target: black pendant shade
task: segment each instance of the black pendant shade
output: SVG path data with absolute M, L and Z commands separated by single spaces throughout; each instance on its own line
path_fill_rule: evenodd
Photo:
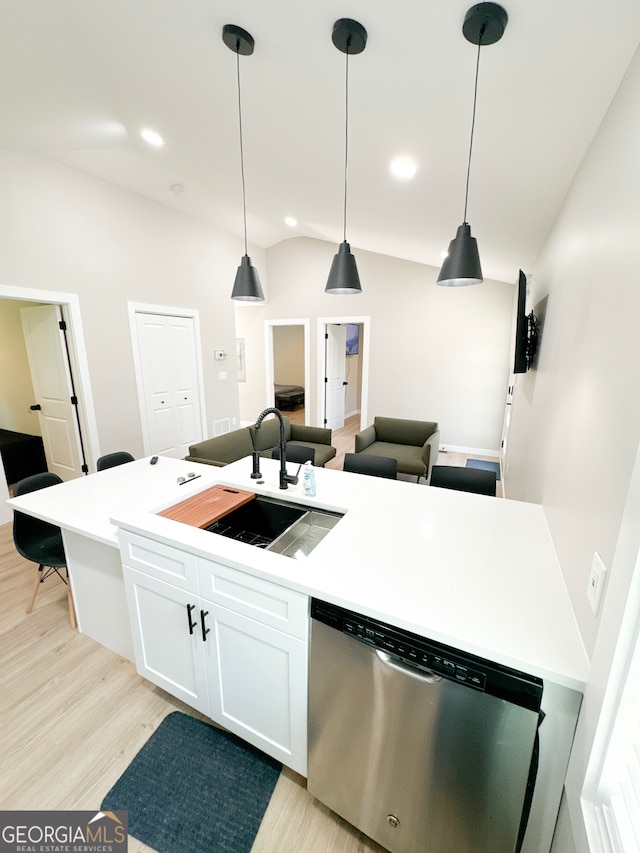
M 457 228 L 456 237 L 450 242 L 447 256 L 441 268 L 437 283 L 446 286 L 467 286 L 481 283 L 483 279 L 476 238 L 471 236 L 470 225 L 464 223 Z
M 349 244 L 345 241 L 340 244 L 338 253 L 334 256 L 331 267 L 326 287 L 325 292 L 337 295 L 350 295 L 362 292 L 355 258 L 351 253 Z
M 481 283 L 483 278 L 476 239 L 472 237 L 470 227 L 467 221 L 467 210 L 471 159 L 475 121 L 480 53 L 481 46 L 493 44 L 500 40 L 506 27 L 508 18 L 505 10 L 494 2 L 484 2 L 471 7 L 466 14 L 463 26 L 463 35 L 470 42 L 478 46 L 471 130 L 466 182 L 463 224 L 458 227 L 456 236 L 449 244 L 448 254 L 443 263 L 437 281 L 438 285 L 451 287 L 472 285 Z
M 349 56 L 361 53 L 365 48 L 367 40 L 367 31 L 359 22 L 351 19 L 345 18 L 337 20 L 334 24 L 332 35 L 332 40 L 335 47 L 346 55 L 345 94 L 345 147 L 344 170 L 344 198 L 343 241 L 340 245 L 338 252 L 334 257 L 325 289 L 326 293 L 337 295 L 354 295 L 362 292 L 355 258 L 351 253 L 350 246 L 346 239 L 347 187 L 348 137 L 348 97 L 349 93 L 348 80 L 348 62 Z
M 258 301 L 263 301 L 264 297 L 260 282 L 258 273 L 248 256 L 244 255 L 238 268 L 235 279 L 231 298 L 234 300 L 251 302 Z
M 252 55 L 255 42 L 250 33 L 238 26 L 229 24 L 224 26 L 222 35 L 224 44 L 236 54 L 239 131 L 244 233 L 244 244 L 245 252 L 237 271 L 231 296 L 232 300 L 250 302 L 264 301 L 264 296 L 257 271 L 253 266 L 247 252 L 246 195 L 244 167 L 244 156 L 243 141 L 239 57 Z

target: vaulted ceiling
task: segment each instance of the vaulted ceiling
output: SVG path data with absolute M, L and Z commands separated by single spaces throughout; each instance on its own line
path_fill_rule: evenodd
M 300 234 L 339 243 L 342 239 L 345 120 L 345 57 L 330 40 L 334 21 L 345 16 L 361 21 L 368 33 L 366 51 L 349 59 L 349 148 L 347 237 L 356 256 L 359 248 L 439 266 L 442 254 L 462 220 L 477 49 L 462 36 L 462 22 L 470 3 L 459 0 L 342 0 L 233 0 L 0 0 L 0 146 L 47 156 L 237 234 L 243 234 L 235 57 L 221 39 L 223 24 L 234 23 L 248 30 L 255 39 L 255 53 L 240 60 L 249 241 L 265 247 Z M 477 110 L 467 218 L 479 243 L 485 277 L 515 282 L 518 268 L 531 268 L 575 173 L 640 42 L 640 2 L 627 0 L 505 0 L 509 21 L 503 40 L 481 50 Z M 412 181 L 397 181 L 389 172 L 390 161 L 399 154 L 415 159 L 418 171 Z M 138 134 L 148 126 L 165 138 L 162 148 L 149 147 Z M 293 228 L 284 223 L 286 215 L 298 220 Z

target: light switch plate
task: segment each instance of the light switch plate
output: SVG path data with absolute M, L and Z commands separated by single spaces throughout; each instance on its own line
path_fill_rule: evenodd
M 587 590 L 587 598 L 589 601 L 594 615 L 597 615 L 602 597 L 603 589 L 605 584 L 606 568 L 599 554 L 596 550 L 593 556 L 591 570 Z

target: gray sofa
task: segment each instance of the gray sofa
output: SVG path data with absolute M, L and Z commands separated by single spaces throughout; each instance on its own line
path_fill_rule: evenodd
M 186 461 L 198 462 L 221 467 L 251 454 L 253 450 L 253 440 L 254 426 L 249 426 L 190 446 Z M 322 428 L 290 423 L 288 418 L 284 416 L 285 438 L 287 445 L 311 447 L 315 450 L 315 467 L 322 467 L 336 455 L 336 449 L 331 445 L 332 435 L 331 429 Z M 271 456 L 271 450 L 279 445 L 279 421 L 275 418 L 267 418 L 262 423 L 258 431 L 258 449 L 266 456 Z
M 430 478 L 432 467 L 438 456 L 440 435 L 438 423 L 386 417 L 375 417 L 373 424 L 355 436 L 355 452 L 397 459 L 398 473 L 417 476 L 418 480 L 422 477 Z

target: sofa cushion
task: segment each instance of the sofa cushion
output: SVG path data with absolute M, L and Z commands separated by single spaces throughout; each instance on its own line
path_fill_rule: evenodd
M 287 416 L 283 417 L 285 438 L 287 445 L 312 447 L 315 451 L 315 466 L 322 467 L 332 458 L 336 455 L 336 449 L 331 444 L 332 431 L 329 429 L 291 423 Z M 280 427 L 278 417 L 269 417 L 263 421 L 258 431 L 258 448 L 262 454 L 279 445 L 280 437 Z M 256 429 L 252 426 L 248 430 L 252 434 Z
M 251 454 L 253 449 L 251 436 L 248 428 L 242 428 L 190 446 L 188 461 L 202 461 L 214 464 L 225 465 Z
M 315 450 L 315 459 L 314 463 L 315 467 L 324 467 L 325 464 L 336 455 L 336 448 L 330 445 L 315 443 L 308 441 L 297 441 L 294 440 L 287 442 L 287 447 L 294 446 L 302 446 L 309 447 Z
M 261 452 L 278 446 L 280 439 L 280 423 L 276 416 L 264 419 L 257 431 L 258 439 L 258 448 Z M 291 436 L 291 425 L 288 418 L 284 417 L 284 433 L 285 441 L 288 441 Z M 251 437 L 256 432 L 255 427 L 251 425 L 248 429 Z
M 425 465 L 422 446 L 417 447 L 412 445 L 389 442 L 375 441 L 375 442 L 359 452 L 366 454 L 383 457 L 391 457 L 396 459 L 398 463 L 398 472 L 406 474 L 417 475 L 423 476 L 425 472 Z
M 251 455 L 253 451 L 253 439 L 254 427 L 250 426 L 189 446 L 190 455 L 185 460 L 222 466 Z M 336 455 L 336 450 L 331 444 L 332 430 L 301 425 L 293 426 L 285 416 L 284 421 L 285 442 L 290 445 L 312 447 L 315 451 L 315 466 L 322 467 Z M 263 455 L 271 455 L 271 449 L 279 446 L 280 436 L 280 425 L 277 417 L 265 419 L 258 431 L 258 448 Z
M 409 445 L 422 446 L 433 432 L 438 429 L 438 424 L 434 422 L 427 422 L 405 419 L 382 417 L 375 416 L 374 425 L 377 441 L 390 442 L 399 445 Z

